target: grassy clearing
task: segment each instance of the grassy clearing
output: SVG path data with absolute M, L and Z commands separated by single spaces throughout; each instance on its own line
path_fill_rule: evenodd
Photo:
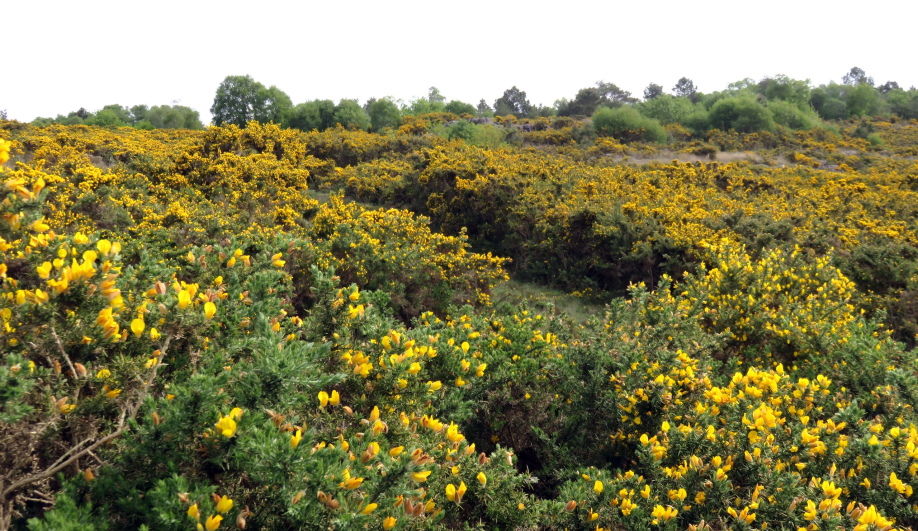
M 604 306 L 587 299 L 575 296 L 565 292 L 549 288 L 536 284 L 511 279 L 496 286 L 492 293 L 492 302 L 495 306 L 503 304 L 508 304 L 514 306 L 524 302 L 530 305 L 534 310 L 547 313 L 551 309 L 555 314 L 566 313 L 574 322 L 581 323 L 593 316 L 602 314 Z

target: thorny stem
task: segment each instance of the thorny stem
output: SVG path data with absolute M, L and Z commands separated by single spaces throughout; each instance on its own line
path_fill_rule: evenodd
M 123 408 L 115 431 L 76 453 L 74 451 L 86 444 L 87 440 L 82 441 L 68 451 L 52 465 L 43 471 L 15 482 L 4 487 L 0 478 L 0 531 L 6 531 L 9 527 L 12 515 L 12 495 L 27 486 L 51 477 L 101 446 L 118 437 L 126 431 L 125 422 L 129 409 L 131 412 L 130 419 L 134 420 L 140 408 L 146 397 L 167 352 L 172 336 L 170 335 L 165 341 L 157 362 L 149 378 L 146 379 L 136 401 L 130 406 Z M 52 327 L 51 332 L 62 354 L 73 371 L 75 377 L 77 374 L 56 332 Z

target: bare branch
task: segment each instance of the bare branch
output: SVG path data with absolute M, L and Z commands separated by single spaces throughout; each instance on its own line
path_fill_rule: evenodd
M 144 382 L 144 384 L 140 394 L 132 409 L 130 417 L 132 421 L 135 419 L 140 407 L 145 399 L 153 382 L 157 376 L 158 370 L 162 365 L 162 361 L 166 355 L 173 335 L 169 335 L 160 350 L 160 354 L 157 358 L 157 361 L 150 376 Z
M 50 328 L 52 336 L 54 339 L 62 355 L 66 361 L 71 371 L 71 373 L 74 379 L 78 378 L 78 374 L 75 368 L 65 350 L 61 340 L 52 325 Z
M 72 456 L 65 461 L 55 466 L 50 467 L 42 472 L 18 481 L 5 488 L 0 494 L 0 503 L 4 502 L 8 496 L 23 487 L 41 480 L 51 477 L 88 453 L 97 448 L 121 435 L 124 430 L 124 423 L 126 415 L 126 410 L 122 410 L 121 416 L 119 420 L 118 427 L 114 432 L 99 440 L 92 445 Z
M 50 467 L 39 473 L 19 480 L 0 490 L 0 512 L 8 502 L 11 494 L 31 484 L 51 477 L 86 455 L 91 455 L 101 462 L 93 453 L 94 450 L 120 436 L 125 430 L 125 422 L 130 409 L 130 420 L 135 419 L 140 407 L 145 399 L 167 352 L 172 336 L 170 335 L 166 340 L 151 374 L 145 381 L 142 389 L 134 403 L 122 409 L 116 430 L 89 446 L 75 453 L 77 449 L 85 445 L 89 440 L 84 440 L 69 450 Z M 64 350 L 60 340 L 52 327 L 52 334 L 67 362 L 71 363 Z M 74 369 L 73 375 L 77 374 Z

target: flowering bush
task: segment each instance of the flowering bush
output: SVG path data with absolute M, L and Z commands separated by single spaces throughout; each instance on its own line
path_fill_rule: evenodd
M 592 153 L 477 148 L 419 133 L 380 135 L 339 130 L 303 134 L 255 124 L 196 132 L 104 130 L 84 126 L 35 128 L 3 122 L 0 151 L 0 179 L 0 528 L 67 529 L 363 528 L 368 529 L 653 529 L 804 528 L 903 529 L 918 525 L 918 505 L 911 499 L 918 474 L 918 360 L 883 322 L 885 308 L 898 308 L 900 323 L 908 321 L 914 274 L 913 162 L 858 156 L 859 168 L 769 167 L 747 163 L 611 165 L 600 158 L 626 148 L 604 141 L 569 149 Z M 563 285 L 622 291 L 599 316 L 582 323 L 549 309 L 491 303 L 491 291 L 509 264 L 519 272 Z M 371 210 L 334 195 L 323 205 L 309 194 L 310 180 L 368 201 L 412 207 Z M 877 127 L 890 145 L 903 146 L 889 126 Z M 819 162 L 821 146 L 793 150 Z M 816 143 L 812 130 L 794 138 Z

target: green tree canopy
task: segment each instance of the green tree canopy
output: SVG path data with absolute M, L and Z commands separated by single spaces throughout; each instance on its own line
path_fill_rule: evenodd
M 336 107 L 332 100 L 315 100 L 307 102 L 301 103 L 291 109 L 282 125 L 308 132 L 314 130 L 323 131 L 336 125 L 335 115 Z
M 401 112 L 397 105 L 393 102 L 391 97 L 386 97 L 374 101 L 370 104 L 368 112 L 371 124 L 371 127 L 374 132 L 378 132 L 387 127 L 395 128 L 401 124 Z
M 477 114 L 480 118 L 481 117 L 487 116 L 494 112 L 488 104 L 485 99 L 482 98 L 476 108 Z
M 874 81 L 873 77 L 867 75 L 863 69 L 855 66 L 846 74 L 842 77 L 843 85 L 854 86 L 862 84 L 866 84 L 872 86 L 874 85 Z
M 891 111 L 901 118 L 910 119 L 918 119 L 918 90 L 912 88 L 907 91 L 900 88 L 895 88 L 890 91 L 887 97 L 887 102 Z
M 655 83 L 650 83 L 644 90 L 643 94 L 644 96 L 644 100 L 647 101 L 654 99 L 663 95 L 663 87 Z
M 141 116 L 135 115 L 135 125 L 143 120 L 147 120 L 153 128 L 162 129 L 202 129 L 203 125 L 201 122 L 199 112 L 186 106 L 178 105 L 162 105 L 160 106 L 154 106 Z
M 264 123 L 272 122 L 280 124 L 284 122 L 286 115 L 292 108 L 292 102 L 289 96 L 283 91 L 273 85 L 267 89 L 263 88 L 259 90 L 256 96 L 258 104 L 255 110 L 255 120 Z
M 612 108 L 633 104 L 639 101 L 637 98 L 632 97 L 631 93 L 620 88 L 616 85 L 612 83 L 600 80 L 596 84 L 597 90 L 603 101 L 602 105 Z
M 428 102 L 433 105 L 436 104 L 443 104 L 446 100 L 445 96 L 443 96 L 438 88 L 433 86 L 428 89 Z
M 558 102 L 557 112 L 559 116 L 590 116 L 605 102 L 598 89 L 594 87 L 580 89 L 572 101 L 562 100 Z
M 86 125 L 103 126 L 127 126 L 128 124 L 121 119 L 121 113 L 109 108 L 104 108 L 90 117 L 85 121 Z
M 532 105 L 528 100 L 525 91 L 521 91 L 515 86 L 504 91 L 503 95 L 494 102 L 495 114 L 501 116 L 511 114 L 519 118 L 525 117 L 529 115 L 532 109 Z
M 716 102 L 712 107 L 708 115 L 711 126 L 722 130 L 732 130 L 743 133 L 748 133 L 766 130 L 773 130 L 775 125 L 770 111 L 750 96 L 741 95 L 722 99 Z
M 283 123 L 286 114 L 292 107 L 292 103 L 288 95 L 275 86 L 269 88 L 247 76 L 227 76 L 217 89 L 211 111 L 215 125 L 232 124 L 243 126 L 249 121 L 254 120 L 262 122 L 270 122 Z
M 640 111 L 644 116 L 655 119 L 664 124 L 681 122 L 693 112 L 693 106 L 690 100 L 686 97 L 676 97 L 666 94 L 651 99 L 643 103 L 639 107 Z
M 698 91 L 692 80 L 686 77 L 682 77 L 676 83 L 672 90 L 677 97 L 688 97 L 693 103 L 697 101 L 697 95 Z
M 665 142 L 667 137 L 666 132 L 659 122 L 653 119 L 642 116 L 637 110 L 631 107 L 620 107 L 615 109 L 607 108 L 601 108 L 592 115 L 592 123 L 597 133 L 602 136 L 611 136 L 623 142 L 644 141 L 661 143 Z
M 349 129 L 360 129 L 365 130 L 369 129 L 371 125 L 370 118 L 356 100 L 342 99 L 335 108 L 334 119 L 335 123 Z
M 857 116 L 873 116 L 881 113 L 883 106 L 883 101 L 878 91 L 873 87 L 871 83 L 863 82 L 851 88 L 847 95 L 846 101 L 847 113 L 848 117 Z
M 782 74 L 779 74 L 773 77 L 764 77 L 756 86 L 757 92 L 769 101 L 778 100 L 789 102 L 803 109 L 808 105 L 811 96 L 811 92 L 809 80 L 796 80 Z
M 458 100 L 452 100 L 447 103 L 445 107 L 445 111 L 458 115 L 466 114 L 475 115 L 477 111 L 476 107 L 468 103 L 463 102 Z

